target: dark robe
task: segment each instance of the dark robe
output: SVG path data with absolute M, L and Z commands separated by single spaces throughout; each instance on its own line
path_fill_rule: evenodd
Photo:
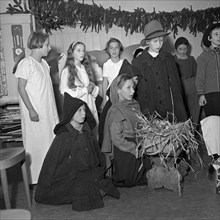
M 82 133 L 80 133 L 73 128 L 70 124 L 67 125 L 68 131 L 62 133 L 55 138 L 47 154 L 43 164 L 39 178 L 35 196 L 35 201 L 42 203 L 55 205 L 62 204 L 72 204 L 73 210 L 82 211 L 104 207 L 104 204 L 100 192 L 101 189 L 108 194 L 119 199 L 119 193 L 116 188 L 112 185 L 111 181 L 108 177 L 104 177 L 104 171 L 103 159 L 101 155 L 100 150 L 92 133 L 87 123 L 84 125 Z
M 100 208 L 104 206 L 103 200 L 100 193 L 100 190 L 113 197 L 118 199 L 121 196 L 119 192 L 112 183 L 111 179 L 105 176 L 105 168 L 104 156 L 100 151 L 96 138 L 91 129 L 94 126 L 91 119 L 89 119 L 89 109 L 85 102 L 79 99 L 73 98 L 66 93 L 65 92 L 64 99 L 64 118 L 54 129 L 56 136 L 51 145 L 44 160 L 44 162 L 39 177 L 35 195 L 35 200 L 40 203 L 55 205 L 64 204 L 72 204 L 72 209 L 78 211 L 85 211 Z M 84 122 L 82 130 L 80 131 L 75 130 L 69 122 L 79 107 L 84 104 L 86 105 L 87 113 L 87 119 L 88 123 Z
M 172 55 L 161 50 L 158 56 L 154 58 L 148 52 L 146 48 L 140 56 L 139 56 L 132 61 L 132 65 L 139 69 L 140 73 L 139 81 L 136 88 L 136 92 L 135 99 L 139 102 L 142 112 L 147 116 L 154 113 L 156 111 L 160 116 L 164 118 L 168 116 L 169 120 L 172 121 L 172 113 L 174 113 L 177 121 L 183 121 L 187 120 L 187 115 L 184 104 L 182 96 L 182 90 L 177 68 L 174 59 Z

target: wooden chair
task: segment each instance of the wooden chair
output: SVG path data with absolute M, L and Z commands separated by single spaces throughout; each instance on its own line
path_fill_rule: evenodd
M 25 149 L 22 147 L 13 147 L 15 148 L 10 148 L 0 149 L 0 165 L 1 179 L 4 197 L 6 209 L 10 209 L 11 207 L 11 205 L 9 195 L 8 184 L 6 170 L 7 169 L 19 163 L 19 162 L 23 162 L 22 166 L 21 164 L 23 178 L 27 200 L 28 206 L 31 207 L 31 201 L 30 196 L 29 185 L 27 175 L 27 170 L 25 160 Z
M 0 210 L 0 219 L 3 220 L 16 220 L 20 219 L 25 220 L 31 220 L 31 215 L 30 211 L 23 209 L 8 209 L 6 210 Z

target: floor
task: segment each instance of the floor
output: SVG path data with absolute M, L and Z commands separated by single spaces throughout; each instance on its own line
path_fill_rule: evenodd
M 149 220 L 168 220 L 172 219 L 177 220 L 220 220 L 220 195 L 215 193 L 215 183 L 210 181 L 207 177 L 207 166 L 202 169 L 197 169 L 195 173 L 190 172 L 188 176 L 185 177 L 184 182 L 183 194 L 180 198 L 178 194 L 179 193 L 164 189 L 149 190 L 147 186 L 128 188 L 120 188 L 121 198 L 117 200 L 107 197 L 104 198 L 105 206 L 104 208 L 86 212 L 77 212 L 72 210 L 70 205 L 54 206 L 38 204 L 32 199 L 32 208 L 30 210 L 33 219 L 49 220 L 53 219 L 58 220 L 122 220 L 134 220 L 138 219 Z M 8 173 L 13 208 L 20 208 L 27 209 L 27 205 L 24 190 L 24 188 L 19 167 L 13 167 Z M 201 147 L 200 153 L 206 166 L 210 160 L 203 146 Z M 5 209 L 2 191 L 0 186 L 0 209 Z M 33 198 L 35 186 L 31 190 L 31 194 Z

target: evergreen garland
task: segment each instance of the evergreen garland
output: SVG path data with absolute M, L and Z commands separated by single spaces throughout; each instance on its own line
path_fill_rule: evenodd
M 148 13 L 142 8 L 137 8 L 132 12 L 122 10 L 120 6 L 118 10 L 111 7 L 107 8 L 103 8 L 103 6 L 95 4 L 94 0 L 92 5 L 80 3 L 76 0 L 28 0 L 29 6 L 29 10 L 25 0 L 14 0 L 14 5 L 9 4 L 7 8 L 7 13 L 13 14 L 16 13 L 32 13 L 34 16 L 37 24 L 39 28 L 44 28 L 47 33 L 51 33 L 51 30 L 61 30 L 64 26 L 75 27 L 78 23 L 81 29 L 86 32 L 90 27 L 92 31 L 98 32 L 104 28 L 108 32 L 113 25 L 123 28 L 127 33 L 133 34 L 134 32 L 143 34 L 145 25 L 151 20 L 154 19 L 159 20 L 166 31 L 168 30 L 173 31 L 174 37 L 178 34 L 178 28 L 182 29 L 184 32 L 188 27 L 190 32 L 195 36 L 199 32 L 203 33 L 208 25 L 214 22 L 220 22 L 220 7 L 194 11 L 192 9 L 184 8 L 180 11 L 166 12 L 163 11 Z

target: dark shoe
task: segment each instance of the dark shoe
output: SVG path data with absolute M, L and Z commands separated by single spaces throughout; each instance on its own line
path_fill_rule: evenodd
M 208 166 L 208 170 L 207 175 L 209 180 L 213 182 L 215 182 L 216 178 L 216 171 L 211 162 Z

